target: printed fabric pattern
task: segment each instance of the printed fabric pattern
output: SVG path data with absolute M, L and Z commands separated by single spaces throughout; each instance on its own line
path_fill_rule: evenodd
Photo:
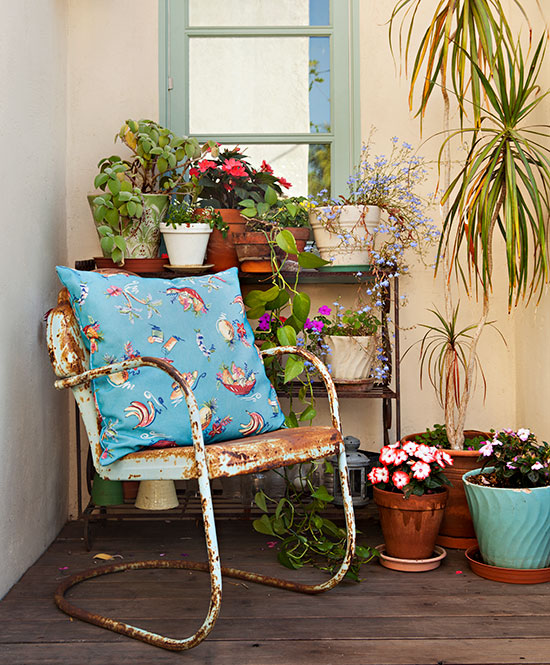
M 120 273 L 106 274 L 57 267 L 59 278 L 69 292 L 72 306 L 80 326 L 84 342 L 90 350 L 90 369 L 142 356 L 153 356 L 165 359 L 182 373 L 198 402 L 204 439 L 207 444 L 281 429 L 284 419 L 274 388 L 266 376 L 262 360 L 254 343 L 253 331 L 246 318 L 236 268 L 212 275 L 181 278 L 170 280 L 139 277 Z M 167 374 L 156 368 L 142 367 L 92 381 L 97 406 L 102 419 L 101 436 L 101 464 L 107 465 L 129 453 L 144 449 L 193 445 L 186 404 L 181 389 Z

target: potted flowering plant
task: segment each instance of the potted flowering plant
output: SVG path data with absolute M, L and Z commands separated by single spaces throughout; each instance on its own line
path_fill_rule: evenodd
M 201 206 L 211 206 L 218 210 L 230 228 L 226 239 L 216 229 L 211 235 L 207 252 L 207 262 L 214 264 L 216 271 L 239 265 L 232 234 L 245 231 L 245 220 L 239 208 L 239 203 L 246 199 L 253 199 L 259 206 L 265 196 L 269 186 L 279 196 L 284 189 L 292 186 L 285 179 L 275 176 L 270 165 L 263 161 L 259 170 L 252 167 L 246 155 L 238 147 L 212 152 L 208 158 L 200 160 L 194 168 L 190 169 L 190 179 Z
M 171 265 L 178 266 L 203 265 L 208 240 L 213 229 L 218 229 L 224 237 L 227 233 L 228 226 L 223 220 L 219 212 L 210 207 L 201 208 L 185 200 L 172 200 L 164 221 L 160 227 L 166 246 Z
M 389 157 L 380 154 L 371 159 L 371 139 L 362 146 L 360 163 L 348 180 L 349 194 L 334 201 L 326 197 L 326 191 L 317 197 L 310 212 L 310 221 L 320 256 L 332 263 L 325 270 L 361 269 L 368 265 L 374 266 L 378 269 L 390 268 L 396 272 L 400 267 L 405 269 L 404 252 L 409 247 L 422 253 L 427 241 L 435 242 L 439 237 L 439 233 L 423 211 L 423 202 L 417 193 L 417 187 L 423 183 L 427 173 L 423 159 L 414 154 L 412 145 L 404 142 L 400 145 L 394 136 Z M 381 218 L 382 210 L 386 214 Z
M 342 305 L 336 304 L 332 308 L 325 305 L 319 307 L 317 316 L 307 319 L 304 327 L 312 341 L 321 347 L 325 353 L 327 363 L 334 381 L 341 383 L 355 383 L 368 381 L 370 377 L 377 350 L 377 332 L 381 323 L 372 313 L 372 309 L 368 304 L 358 309 L 345 309 Z
M 382 447 L 379 457 L 380 466 L 374 466 L 368 475 L 368 479 L 373 485 L 374 500 L 379 510 L 381 526 L 385 541 L 385 553 L 391 558 L 423 560 L 432 558 L 437 535 L 442 518 L 448 493 L 446 486 L 449 482 L 442 470 L 453 464 L 452 459 L 446 451 L 410 441 L 405 441 Z
M 522 569 L 540 569 L 550 567 L 550 444 L 538 442 L 536 436 L 529 429 L 521 428 L 516 431 L 504 429 L 497 432 L 491 430 L 492 435 L 478 451 L 484 458 L 483 467 L 467 472 L 463 477 L 467 498 L 477 537 L 481 556 L 485 564 L 499 568 Z

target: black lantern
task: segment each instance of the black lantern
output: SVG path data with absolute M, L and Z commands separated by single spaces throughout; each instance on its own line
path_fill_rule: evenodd
M 347 436 L 343 438 L 346 454 L 346 459 L 348 467 L 348 475 L 353 504 L 355 506 L 362 506 L 368 503 L 366 480 L 371 461 L 367 455 L 359 450 L 360 442 L 358 438 L 351 436 Z M 343 501 L 338 474 L 338 469 L 336 464 L 333 481 L 333 488 L 334 504 L 343 505 Z

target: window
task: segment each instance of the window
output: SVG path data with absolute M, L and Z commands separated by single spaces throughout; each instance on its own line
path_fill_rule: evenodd
M 216 139 L 229 148 L 240 144 L 257 168 L 265 158 L 275 172 L 293 183 L 289 193 L 296 195 L 315 193 L 324 187 L 335 192 L 347 191 L 346 180 L 357 158 L 360 136 L 357 80 L 358 74 L 357 42 L 358 0 L 165 0 L 161 5 L 161 119 L 177 133 L 196 136 L 199 140 Z

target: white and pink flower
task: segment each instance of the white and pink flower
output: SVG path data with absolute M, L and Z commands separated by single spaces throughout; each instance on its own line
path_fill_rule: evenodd
M 417 449 L 413 456 L 421 460 L 427 464 L 429 464 L 435 461 L 435 448 L 431 448 L 423 444 L 417 445 Z
M 392 481 L 397 489 L 403 489 L 410 481 L 410 476 L 406 473 L 402 471 L 395 471 L 392 475 Z
M 429 464 L 423 461 L 419 460 L 412 465 L 411 470 L 413 477 L 418 480 L 424 480 L 429 477 L 431 472 L 431 468 Z
M 450 454 L 438 448 L 435 453 L 435 460 L 440 467 L 444 468 L 447 466 L 452 466 L 454 461 Z
M 412 441 L 408 441 L 404 443 L 402 447 L 405 452 L 409 455 L 414 455 L 419 445 Z
M 405 450 L 401 449 L 397 449 L 395 452 L 395 456 L 394 465 L 398 466 L 402 464 L 407 461 L 409 456 L 408 455 Z
M 387 483 L 389 479 L 389 473 L 387 467 L 374 467 L 367 476 L 369 481 L 374 484 L 383 483 Z
M 387 465 L 391 465 L 395 463 L 396 451 L 393 447 L 387 446 L 383 446 L 380 452 L 379 459 L 381 463 Z
M 480 447 L 479 451 L 478 451 L 480 455 L 487 457 L 491 455 L 492 455 L 494 442 L 492 441 L 486 441 L 482 447 Z

